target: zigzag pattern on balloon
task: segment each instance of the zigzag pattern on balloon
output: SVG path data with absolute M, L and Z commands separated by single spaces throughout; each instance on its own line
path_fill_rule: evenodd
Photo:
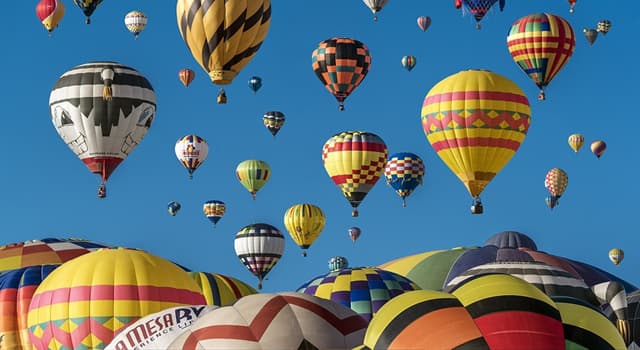
M 530 124 L 530 120 L 529 116 L 517 112 L 498 110 L 477 110 L 448 111 L 444 113 L 428 114 L 423 117 L 423 128 L 426 133 L 431 133 L 455 129 L 466 128 L 495 128 L 516 131 L 524 133 L 528 130 Z
M 32 344 L 47 344 L 49 349 L 70 349 L 81 350 L 95 348 L 104 348 L 120 330 L 140 317 L 138 316 L 120 316 L 116 317 L 79 317 L 71 319 L 51 320 L 52 321 L 34 325 L 29 328 L 31 340 Z M 77 346 L 77 344 L 84 344 L 85 348 Z M 91 340 L 85 341 L 91 336 Z M 101 342 L 97 343 L 96 338 Z

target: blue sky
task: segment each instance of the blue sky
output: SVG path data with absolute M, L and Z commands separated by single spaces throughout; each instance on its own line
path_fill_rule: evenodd
M 271 28 L 261 49 L 227 89 L 228 105 L 215 104 L 217 89 L 190 54 L 177 29 L 174 1 L 103 1 L 87 26 L 80 10 L 69 0 L 63 0 L 68 11 L 51 39 L 34 14 L 35 1 L 12 1 L 2 27 L 4 48 L 1 93 L 7 125 L 0 130 L 5 162 L 0 177 L 2 243 L 49 237 L 79 237 L 113 245 L 140 248 L 196 270 L 228 274 L 256 286 L 256 280 L 237 259 L 232 245 L 237 230 L 256 221 L 276 225 L 286 236 L 286 252 L 265 281 L 263 292 L 290 291 L 327 270 L 327 259 L 338 254 L 348 258 L 351 266 L 374 266 L 396 258 L 425 251 L 483 244 L 489 236 L 507 229 L 529 234 L 541 250 L 598 266 L 636 285 L 640 283 L 635 267 L 640 265 L 635 249 L 640 243 L 635 217 L 640 190 L 635 178 L 637 141 L 633 123 L 638 76 L 634 49 L 627 44 L 635 39 L 637 14 L 608 2 L 579 1 L 572 15 L 565 0 L 508 0 L 503 13 L 496 8 L 484 18 L 481 30 L 476 30 L 474 20 L 454 8 L 454 1 L 389 1 L 376 22 L 362 0 L 330 0 L 322 2 L 283 0 L 273 2 Z M 488 69 L 512 79 L 526 92 L 532 107 L 531 128 L 519 151 L 483 192 L 484 215 L 469 214 L 470 195 L 428 144 L 420 123 L 420 108 L 425 95 L 434 84 L 453 73 L 472 68 Z M 59 138 L 51 121 L 48 103 L 50 90 L 61 74 L 79 64 L 99 60 L 116 61 L 135 68 L 149 79 L 157 95 L 157 116 L 145 139 L 109 178 L 107 199 L 96 199 L 97 180 Z M 323 169 L 321 147 L 329 137 L 344 130 L 363 130 L 378 134 L 386 143 L 390 153 L 414 152 L 426 162 L 425 182 L 408 199 L 404 209 L 399 198 L 382 178 L 359 207 L 360 217 L 352 218 L 350 206 Z M 576 31 L 577 43 L 575 54 L 547 88 L 547 101 L 537 101 L 537 88 L 513 62 L 506 46 L 506 36 L 512 22 L 527 14 L 546 11 L 566 18 Z M 373 58 L 368 76 L 348 99 L 343 113 L 311 70 L 311 53 L 320 41 L 335 36 L 353 37 L 367 44 Z M 290 205 L 303 202 L 319 205 L 328 219 L 322 233 L 304 259 L 284 228 L 283 214 Z M 191 180 L 174 155 L 175 140 L 191 132 L 208 140 L 210 155 Z M 263 159 L 271 165 L 272 177 L 254 201 L 235 178 L 235 166 L 244 159 Z M 553 212 L 545 206 L 544 175 L 553 167 L 562 167 L 569 175 L 569 187 Z M 150 22 L 136 41 L 124 26 L 123 16 L 134 8 L 147 14 Z M 227 213 L 215 229 L 202 213 L 202 204 L 211 198 L 227 202 Z M 262 114 L 272 110 L 282 111 L 288 119 L 275 140 L 262 124 Z M 600 19 L 612 20 L 612 30 L 589 47 L 581 28 L 594 27 Z M 567 144 L 567 137 L 575 131 L 586 135 L 586 146 L 576 155 Z M 600 160 L 590 153 L 587 145 L 594 139 L 604 139 L 609 147 Z M 611 247 L 622 247 L 627 255 L 619 267 L 611 265 L 606 254 Z M 196 78 L 189 88 L 183 87 L 176 75 L 184 66 L 195 70 Z M 252 74 L 263 78 L 263 87 L 255 96 L 246 85 Z M 400 60 L 403 55 L 415 55 L 418 65 L 409 73 L 401 67 Z M 433 25 L 425 32 L 420 31 L 415 20 L 418 15 L 431 15 Z M 348 227 L 359 226 L 364 233 L 354 245 L 347 235 Z M 167 214 L 166 204 L 174 199 L 183 205 L 176 217 Z

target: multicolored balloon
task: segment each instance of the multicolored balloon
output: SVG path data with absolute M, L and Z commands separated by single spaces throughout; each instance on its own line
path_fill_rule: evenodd
M 67 145 L 87 167 L 91 173 L 98 175 L 101 181 L 98 191 L 98 198 L 106 198 L 106 182 L 112 173 L 143 139 L 153 122 L 156 110 L 156 97 L 150 82 L 141 74 L 133 68 L 114 62 L 91 62 L 77 66 L 66 72 L 58 79 L 51 92 L 49 100 L 51 120 L 59 135 Z
M 590 148 L 592 152 L 598 159 L 605 153 L 606 149 L 607 146 L 605 142 L 601 140 L 597 140 L 593 142 L 592 142 L 590 146 Z
M 594 29 L 585 29 L 587 28 L 583 29 L 583 32 L 590 46 L 594 45 L 593 44 L 596 40 L 598 35 L 598 31 Z
M 239 163 L 236 169 L 236 177 L 244 187 L 248 190 L 254 201 L 256 197 L 256 193 L 268 182 L 271 174 L 271 170 L 269 164 L 261 160 L 246 160 L 240 163 Z
M 145 252 L 131 249 L 118 248 L 116 249 L 103 249 L 81 256 L 58 267 L 38 286 L 31 301 L 28 314 L 28 323 L 30 339 L 35 349 L 41 350 L 50 349 L 52 344 L 57 344 L 55 348 L 78 349 L 102 349 L 127 325 L 144 316 L 172 307 L 205 304 L 205 299 L 195 281 L 181 268 L 169 261 Z
M 203 205 L 203 213 L 215 226 L 219 220 L 223 217 L 226 211 L 226 205 L 223 201 L 217 200 L 208 200 Z
M 403 56 L 401 60 L 401 63 L 403 67 L 404 68 L 409 71 L 410 71 L 415 67 L 416 63 L 416 58 L 413 56 L 409 56 L 411 55 L 407 56 Z
M 254 94 L 261 88 L 262 84 L 262 80 L 260 77 L 256 76 L 252 76 L 249 80 L 248 83 L 249 87 L 253 92 Z
M 263 116 L 263 123 L 264 125 L 274 137 L 275 137 L 284 124 L 285 122 L 285 116 L 282 112 L 276 111 L 268 111 Z
M 284 224 L 291 237 L 294 241 L 303 251 L 302 255 L 307 257 L 306 249 L 308 249 L 319 236 L 323 229 L 326 221 L 325 216 L 321 208 L 312 204 L 305 203 L 294 205 L 288 208 L 284 215 Z
M 143 31 L 146 26 L 148 20 L 147 16 L 143 13 L 139 11 L 131 11 L 125 15 L 124 21 L 125 25 L 129 31 L 133 34 L 135 39 L 137 39 L 139 34 Z
M 387 185 L 391 186 L 401 198 L 403 207 L 406 207 L 406 199 L 413 191 L 417 186 L 422 184 L 425 171 L 423 161 L 418 155 L 407 152 L 392 154 L 386 163 L 384 172 Z
M 552 209 L 559 204 L 559 200 L 565 191 L 568 184 L 568 176 L 565 171 L 559 168 L 553 168 L 546 174 L 544 183 L 546 188 L 550 191 L 550 195 L 547 199 L 547 204 L 551 210 Z
M 186 135 L 177 141 L 174 148 L 176 156 L 180 162 L 187 170 L 189 175 L 189 179 L 193 179 L 193 174 L 197 168 L 199 168 L 205 160 L 208 154 L 208 144 L 204 139 L 196 135 Z
M 374 15 L 375 16 L 373 18 L 375 22 L 378 19 L 377 14 L 386 4 L 389 0 L 363 0 L 363 1 L 367 7 L 371 10 Z
M 427 93 L 422 106 L 421 115 L 423 130 L 429 142 L 438 155 L 465 186 L 475 201 L 471 208 L 472 214 L 480 214 L 484 211 L 479 196 L 485 188 L 510 160 L 523 142 L 531 122 L 531 112 L 528 99 L 522 90 L 513 82 L 504 76 L 485 70 L 468 70 L 456 73 L 440 81 Z
M 170 345 L 166 349 L 197 349 L 220 350 L 263 349 L 351 349 L 361 344 L 368 323 L 348 308 L 323 299 L 303 294 L 290 292 L 282 292 L 277 294 L 263 293 L 243 297 L 234 304 L 216 309 L 195 321 L 191 327 Z
M 614 248 L 610 250 L 608 254 L 609 258 L 614 265 L 618 265 L 624 258 L 624 252 L 622 249 L 618 248 Z
M 544 100 L 546 87 L 570 59 L 575 49 L 575 38 L 574 31 L 569 22 L 561 17 L 547 13 L 537 13 L 520 18 L 514 22 L 507 37 L 507 43 L 508 49 L 514 61 L 534 82 L 540 90 L 538 100 Z
M 358 238 L 360 237 L 361 233 L 361 229 L 357 227 L 352 227 L 348 229 L 348 234 L 353 243 L 355 243 Z
M 36 14 L 39 19 L 43 25 L 51 35 L 52 31 L 57 27 L 59 23 L 62 19 L 65 13 L 65 7 L 61 0 L 40 0 L 36 6 Z
M 315 277 L 298 288 L 296 292 L 312 295 L 338 303 L 350 308 L 357 313 L 369 323 L 377 311 L 388 301 L 399 295 L 408 291 L 419 289 L 412 281 L 395 273 L 371 267 L 357 267 L 331 271 L 326 274 Z
M 73 0 L 73 1 L 82 11 L 86 17 L 85 23 L 88 24 L 92 23 L 90 18 L 93 13 L 100 4 L 101 4 L 103 0 Z
M 192 69 L 184 68 L 179 71 L 178 75 L 179 79 L 185 87 L 188 87 L 194 79 L 195 77 L 195 73 Z
M 206 305 L 223 306 L 231 305 L 239 299 L 248 295 L 256 294 L 257 292 L 254 288 L 244 282 L 232 277 L 220 274 L 208 272 L 189 272 L 190 277 L 195 280 L 206 300 Z
M 179 202 L 175 201 L 172 201 L 168 203 L 168 211 L 171 216 L 175 216 L 181 208 L 181 204 Z
M 269 224 L 263 223 L 256 223 L 244 227 L 235 235 L 234 246 L 236 255 L 249 271 L 258 278 L 258 289 L 262 289 L 262 281 L 280 259 L 284 251 L 285 243 L 284 235 L 275 227 Z
M 341 191 L 353 208 L 352 216 L 358 216 L 357 208 L 381 176 L 388 157 L 388 152 L 386 144 L 378 135 L 363 131 L 346 131 L 336 134 L 327 140 L 322 149 L 322 158 L 325 169 L 334 183 Z
M 230 84 L 237 75 L 255 56 L 266 37 L 270 26 L 271 12 L 271 0 L 257 0 L 253 1 L 239 0 L 232 0 L 208 2 L 203 2 L 199 0 L 178 0 L 176 6 L 177 24 L 181 35 L 193 57 L 208 74 L 214 84 L 219 85 Z M 218 103 L 226 103 L 226 94 L 221 87 L 218 97 Z
M 597 31 L 602 34 L 605 35 L 608 33 L 611 27 L 611 21 L 607 20 L 600 20 L 597 24 Z
M 312 67 L 316 75 L 328 91 L 334 95 L 339 104 L 339 110 L 344 110 L 344 101 L 362 81 L 367 75 L 371 62 L 371 58 L 369 50 L 366 45 L 357 40 L 349 38 L 332 38 L 320 42 L 318 46 L 312 53 Z
M 458 10 L 464 5 L 463 13 L 465 11 L 473 15 L 475 19 L 476 23 L 476 28 L 480 30 L 481 26 L 480 23 L 484 17 L 495 3 L 499 1 L 500 11 L 503 11 L 505 4 L 505 0 L 455 0 L 455 6 Z
M 329 271 L 337 271 L 343 269 L 348 268 L 348 262 L 347 258 L 340 256 L 336 256 L 338 257 L 333 257 L 329 259 L 328 264 Z
M 427 30 L 431 24 L 431 18 L 428 16 L 419 16 L 417 19 L 417 24 L 419 27 L 423 32 Z
M 583 135 L 581 134 L 573 134 L 569 136 L 568 141 L 569 146 L 573 149 L 575 153 L 577 153 L 583 145 L 585 140 Z

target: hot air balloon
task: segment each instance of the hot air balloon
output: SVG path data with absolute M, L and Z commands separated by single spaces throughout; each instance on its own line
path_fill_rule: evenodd
M 39 19 L 50 35 L 52 31 L 56 28 L 63 17 L 65 12 L 65 8 L 63 3 L 59 0 L 40 0 L 36 6 L 36 14 Z
M 195 77 L 195 73 L 192 69 L 184 68 L 179 71 L 178 75 L 179 79 L 185 87 L 188 87 L 194 79 Z
M 179 202 L 175 201 L 171 201 L 168 205 L 168 211 L 171 216 L 175 216 L 181 208 L 181 204 Z
M 306 257 L 307 256 L 306 249 L 308 249 L 318 237 L 322 231 L 325 225 L 325 217 L 323 211 L 318 207 L 312 204 L 308 204 L 297 204 L 288 208 L 284 215 L 284 224 L 291 237 L 298 246 L 303 249 L 302 255 Z
M 476 21 L 476 28 L 480 30 L 481 26 L 480 23 L 483 18 L 495 3 L 499 1 L 500 11 L 503 11 L 505 4 L 505 0 L 455 0 L 455 8 L 460 9 L 464 4 L 463 14 L 465 11 L 473 15 Z
M 386 144 L 378 135 L 363 131 L 346 131 L 333 135 L 324 145 L 322 151 L 322 158 L 325 169 L 335 184 L 341 191 L 353 208 L 352 216 L 358 216 L 357 208 L 376 183 L 381 175 L 387 160 L 388 152 Z
M 261 88 L 262 84 L 262 80 L 260 77 L 256 76 L 252 76 L 249 80 L 248 83 L 249 87 L 254 93 L 254 94 Z
M 226 211 L 226 207 L 225 203 L 219 200 L 209 200 L 203 204 L 203 213 L 215 226 L 219 220 L 223 217 Z
M 275 227 L 269 224 L 263 223 L 256 223 L 244 227 L 235 235 L 234 246 L 236 254 L 240 260 L 250 272 L 258 278 L 258 289 L 262 289 L 262 281 L 279 260 L 283 253 L 285 245 L 285 239 L 281 232 Z
M 392 154 L 386 163 L 384 172 L 387 185 L 391 186 L 401 198 L 403 207 L 406 206 L 406 199 L 413 191 L 417 186 L 422 184 L 424 173 L 425 171 L 423 162 L 421 158 L 415 154 L 407 152 Z
M 144 316 L 172 307 L 205 304 L 205 299 L 195 281 L 180 267 L 169 261 L 142 251 L 122 248 L 115 249 L 103 249 L 81 256 L 58 267 L 38 286 L 31 301 L 28 314 L 28 322 L 30 338 L 34 348 L 40 350 L 49 349 L 52 344 L 58 344 L 57 349 L 102 349 L 123 329 L 130 323 Z
M 312 67 L 316 75 L 328 91 L 334 95 L 339 104 L 339 110 L 344 110 L 344 101 L 362 81 L 367 75 L 371 62 L 371 57 L 368 48 L 361 42 L 357 40 L 349 38 L 332 38 L 320 42 L 318 46 L 312 53 Z
M 618 248 L 614 248 L 609 251 L 608 255 L 610 260 L 611 260 L 614 265 L 618 265 L 624 258 L 624 252 L 622 249 Z
M 428 16 L 419 16 L 417 19 L 417 23 L 419 27 L 423 32 L 427 30 L 431 24 L 431 18 Z
M 267 35 L 270 24 L 271 14 L 270 0 L 257 0 L 253 1 L 239 0 L 232 0 L 208 2 L 203 2 L 199 0 L 178 0 L 176 5 L 177 23 L 181 35 L 194 58 L 208 74 L 215 85 L 229 85 L 237 75 L 253 58 L 258 51 Z M 221 87 L 218 96 L 218 103 L 226 103 L 226 94 Z
M 529 128 L 531 111 L 526 95 L 514 82 L 498 74 L 484 70 L 467 70 L 452 75 L 444 79 L 431 88 L 424 100 L 421 115 L 423 130 L 430 144 L 453 173 L 461 180 L 475 201 L 470 210 L 474 214 L 481 214 L 483 210 L 479 195 L 501 169 L 506 165 L 522 143 Z
M 593 44 L 596 40 L 599 32 L 594 29 L 585 29 L 587 28 L 583 29 L 583 32 L 590 46 L 594 45 Z
M 141 349 L 143 348 L 150 349 L 169 349 L 168 346 L 183 333 L 188 331 L 195 321 L 219 307 L 212 305 L 192 305 L 173 307 L 154 313 L 145 316 L 130 324 L 118 333 L 108 345 L 103 350 Z
M 329 259 L 328 264 L 329 271 L 337 271 L 343 269 L 348 268 L 348 261 L 345 257 L 339 256 L 335 257 L 333 257 Z
M 236 177 L 240 182 L 251 194 L 253 200 L 255 200 L 256 194 L 269 180 L 271 173 L 270 166 L 265 161 L 259 160 L 246 160 L 240 163 L 239 163 L 236 169 Z
M 377 13 L 382 10 L 382 9 L 386 4 L 389 0 L 363 0 L 363 1 L 367 7 L 371 10 L 374 15 L 373 19 L 375 20 L 373 21 L 377 21 L 378 17 L 377 18 Z
M 577 0 L 568 0 L 568 2 L 570 6 L 569 12 L 572 13 L 575 11 L 574 7 L 575 7 Z
M 96 9 L 102 2 L 104 0 L 73 0 L 76 5 L 80 8 L 86 17 L 85 23 L 88 24 L 92 23 L 90 18 L 93 13 Z
M 409 71 L 410 71 L 415 67 L 416 63 L 416 58 L 413 56 L 409 56 L 411 55 L 407 56 L 403 56 L 401 60 L 401 63 L 403 67 L 404 68 Z
M 605 142 L 601 140 L 597 140 L 593 142 L 592 142 L 590 146 L 590 148 L 592 152 L 598 159 L 605 153 L 606 149 L 607 146 Z
M 562 18 L 548 13 L 537 13 L 520 18 L 513 23 L 507 38 L 508 49 L 514 61 L 534 82 L 540 90 L 538 100 L 545 100 L 544 90 L 551 81 L 569 60 L 575 48 L 575 39 L 574 32 L 569 22 Z
M 165 349 L 197 349 L 220 350 L 265 349 L 351 349 L 362 343 L 368 323 L 347 307 L 313 296 L 290 292 L 262 293 L 243 297 L 234 304 L 216 309 L 195 321 L 188 331 L 184 333 Z
M 137 39 L 139 34 L 143 31 L 147 23 L 147 16 L 143 13 L 139 11 L 131 11 L 125 15 L 124 21 L 125 25 L 129 31 L 133 34 L 135 39 Z
M 98 197 L 102 198 L 106 197 L 106 181 L 117 167 L 141 141 L 151 126 L 156 112 L 156 99 L 152 86 L 146 78 L 133 68 L 113 62 L 90 62 L 73 68 L 62 75 L 52 89 L 49 101 L 53 125 L 60 136 L 69 147 L 85 164 L 90 171 L 100 177 L 101 181 L 98 191 Z
M 357 227 L 352 227 L 348 229 L 348 234 L 350 239 L 355 243 L 361 234 L 361 229 Z
M 559 168 L 553 168 L 546 174 L 544 183 L 546 188 L 550 191 L 550 195 L 547 200 L 547 205 L 552 209 L 559 204 L 559 199 L 565 191 L 568 184 L 568 176 L 565 171 Z
M 198 167 L 204 162 L 208 154 L 208 144 L 204 139 L 196 135 L 186 135 L 178 140 L 175 145 L 175 152 L 176 156 L 181 163 L 187 170 L 189 174 L 189 179 L 193 179 L 193 174 Z
M 357 267 L 337 270 L 315 277 L 297 288 L 296 292 L 312 295 L 338 303 L 350 308 L 367 321 L 374 317 L 376 312 L 388 301 L 405 292 L 420 289 L 412 281 L 398 274 L 372 267 Z
M 583 145 L 584 143 L 584 136 L 576 133 L 569 136 L 568 141 L 569 146 L 577 153 Z
M 264 125 L 274 137 L 275 137 L 284 124 L 285 122 L 285 116 L 282 112 L 276 111 L 268 111 L 263 116 L 263 123 Z
M 231 305 L 239 299 L 248 295 L 256 294 L 257 292 L 254 288 L 244 282 L 232 277 L 220 274 L 207 272 L 189 272 L 190 277 L 195 280 L 206 300 L 206 305 L 223 306 Z
M 597 25 L 597 31 L 603 34 L 604 35 L 606 35 L 610 29 L 611 25 L 611 22 L 608 20 L 600 20 Z

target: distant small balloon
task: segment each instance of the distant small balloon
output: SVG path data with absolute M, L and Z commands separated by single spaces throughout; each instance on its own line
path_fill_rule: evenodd
M 127 13 L 124 19 L 125 25 L 130 32 L 134 34 L 134 38 L 138 39 L 137 38 L 139 34 L 143 31 L 146 26 L 147 22 L 147 16 L 143 13 L 139 11 L 132 11 Z
M 168 205 L 168 211 L 171 216 L 175 216 L 181 208 L 181 204 L 179 202 L 175 201 L 171 201 Z
M 431 24 L 431 18 L 428 16 L 419 16 L 417 19 L 417 23 L 419 27 L 423 32 L 427 30 Z
M 590 147 L 592 152 L 598 158 L 599 158 L 605 153 L 606 149 L 607 146 L 605 142 L 601 140 L 597 140 L 593 142 L 592 142 Z
M 194 79 L 195 77 L 195 73 L 193 70 L 186 68 L 179 70 L 178 76 L 180 80 L 185 87 L 188 87 Z
M 341 256 L 337 256 L 329 259 L 328 266 L 330 271 L 337 271 L 343 269 L 348 268 L 348 262 L 347 258 Z
M 606 35 L 610 29 L 611 25 L 611 22 L 608 20 L 602 20 L 598 22 L 597 27 L 597 31 L 603 34 L 604 35 Z
M 256 76 L 252 76 L 249 80 L 248 83 L 249 87 L 254 93 L 254 94 L 261 88 L 262 84 L 262 80 L 261 78 Z
M 584 143 L 584 136 L 576 133 L 569 136 L 568 141 L 569 146 L 577 153 L 583 145 Z
M 403 67 L 404 68 L 409 71 L 410 71 L 415 67 L 416 63 L 416 58 L 413 56 L 409 55 L 407 56 L 403 56 L 401 60 L 401 63 Z
M 348 234 L 351 240 L 355 243 L 355 242 L 359 237 L 361 235 L 361 231 L 360 228 L 356 227 L 352 227 L 348 230 Z
M 618 265 L 624 258 L 624 252 L 622 249 L 618 248 L 614 248 L 610 250 L 608 254 L 610 259 L 614 265 Z
M 585 29 L 587 28 L 583 29 L 583 34 L 584 32 L 585 37 L 590 45 L 591 47 L 593 44 L 596 40 L 599 32 L 594 29 Z

